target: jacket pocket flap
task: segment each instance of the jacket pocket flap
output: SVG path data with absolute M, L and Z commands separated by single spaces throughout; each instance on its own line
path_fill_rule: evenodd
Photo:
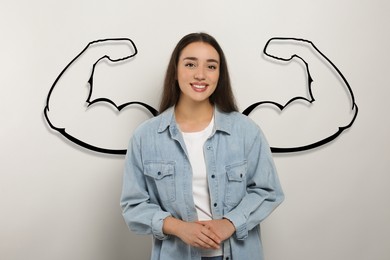
M 145 175 L 147 175 L 153 178 L 158 180 L 170 175 L 173 175 L 174 173 L 174 163 L 172 162 L 146 162 L 145 165 Z
M 241 182 L 245 178 L 247 167 L 246 161 L 240 163 L 227 166 L 226 167 L 226 171 L 228 180 L 231 181 L 236 181 Z

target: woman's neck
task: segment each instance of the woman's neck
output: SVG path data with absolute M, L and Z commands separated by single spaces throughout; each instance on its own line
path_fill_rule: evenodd
M 195 132 L 200 131 L 206 128 L 209 124 L 213 116 L 214 112 L 214 107 L 210 102 L 206 102 L 201 104 L 195 104 L 191 105 L 187 104 L 183 104 L 179 101 L 175 108 L 175 115 L 176 121 L 183 132 Z

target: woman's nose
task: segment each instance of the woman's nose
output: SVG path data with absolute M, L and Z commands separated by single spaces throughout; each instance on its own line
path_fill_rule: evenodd
M 205 78 L 205 73 L 203 68 L 199 67 L 198 67 L 195 73 L 194 78 L 198 80 L 204 80 Z

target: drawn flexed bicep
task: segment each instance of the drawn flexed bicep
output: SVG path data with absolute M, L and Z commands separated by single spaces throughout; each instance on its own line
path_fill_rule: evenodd
M 96 66 L 101 62 L 105 62 L 118 64 L 129 61 L 138 53 L 135 45 L 130 39 L 124 38 L 119 39 L 106 39 L 91 42 L 67 65 L 57 78 L 51 88 L 47 98 L 47 103 L 45 109 L 45 117 L 51 128 L 57 131 L 74 143 L 95 151 L 114 154 L 124 154 L 126 151 L 126 146 L 129 135 L 130 129 L 126 128 L 126 122 L 132 119 L 134 109 L 126 108 L 132 105 L 140 106 L 146 109 L 153 117 L 158 112 L 152 107 L 142 102 L 135 101 L 131 101 L 124 104 L 117 104 L 113 101 L 105 97 L 92 99 L 94 83 L 94 74 Z M 139 110 L 134 112 L 139 115 Z
M 288 63 L 294 60 L 298 60 L 305 67 L 307 79 L 307 95 L 293 97 L 285 104 L 280 104 L 274 101 L 259 101 L 248 107 L 243 113 L 252 117 L 265 129 L 273 152 L 293 152 L 311 149 L 331 141 L 352 125 L 357 115 L 358 109 L 356 105 L 352 91 L 347 81 L 338 68 L 309 41 L 301 39 L 289 38 L 272 38 L 267 43 L 264 49 L 264 54 L 269 58 L 284 63 Z

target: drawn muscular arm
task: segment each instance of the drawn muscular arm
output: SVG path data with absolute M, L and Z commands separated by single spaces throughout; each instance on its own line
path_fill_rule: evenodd
M 104 60 L 110 63 L 119 63 L 134 57 L 137 53 L 136 47 L 130 39 L 125 38 L 109 39 L 95 41 L 88 44 L 81 53 L 72 60 L 58 76 L 49 92 L 45 109 L 45 116 L 51 128 L 57 131 L 73 142 L 89 149 L 105 153 L 124 154 L 129 135 L 125 135 L 118 144 L 112 144 L 115 135 L 117 140 L 122 131 L 122 135 L 130 132 L 126 127 L 130 112 L 120 113 L 122 109 L 129 105 L 136 104 L 143 106 L 153 114 L 157 113 L 153 108 L 141 102 L 134 101 L 119 105 L 107 98 L 98 98 L 91 100 L 94 85 L 93 82 L 95 69 L 98 63 Z
M 264 49 L 264 54 L 271 59 L 284 63 L 288 63 L 294 60 L 300 61 L 306 70 L 307 78 L 307 88 L 308 92 L 307 96 L 300 96 L 292 97 L 286 104 L 282 104 L 272 101 L 260 101 L 248 107 L 243 113 L 247 115 L 251 114 L 263 127 L 268 135 L 269 141 L 273 152 L 293 152 L 307 150 L 317 147 L 333 140 L 343 131 L 352 125 L 356 117 L 358 111 L 352 91 L 346 79 L 334 64 L 314 46 L 312 42 L 303 39 L 287 38 L 272 38 L 267 43 Z

